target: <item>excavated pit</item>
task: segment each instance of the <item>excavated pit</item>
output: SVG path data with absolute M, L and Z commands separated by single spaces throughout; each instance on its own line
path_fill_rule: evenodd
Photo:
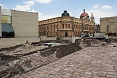
M 95 39 L 87 38 L 82 39 L 84 40 L 78 39 L 74 42 L 76 43 L 69 43 L 69 41 L 52 41 L 53 42 L 60 42 L 60 45 L 52 46 L 44 46 L 43 43 L 50 42 L 52 42 L 50 41 L 34 42 L 30 45 L 24 44 L 26 45 L 22 44 L 11 47 L 5 48 L 1 48 L 0 51 L 0 78 L 11 78 L 16 75 L 19 74 L 23 74 L 27 72 L 35 69 L 40 67 L 57 60 L 61 58 L 77 51 L 80 50 L 85 47 L 94 47 L 105 46 L 110 43 L 113 42 L 117 42 L 117 39 L 110 39 L 103 41 L 102 41 Z M 112 46 L 115 47 L 117 46 Z
M 81 47 L 76 43 L 64 43 L 63 45 L 63 43 L 59 45 L 47 47 L 48 46 L 43 46 L 41 41 L 41 43 L 34 43 L 31 45 L 22 45 L 24 44 L 13 46 L 14 47 L 4 48 L 0 49 L 0 70 L 1 68 L 0 73 L 0 78 L 10 78 L 18 74 L 23 74 L 27 72 L 40 67 L 47 64 L 59 59 L 63 57 L 79 50 L 81 50 Z

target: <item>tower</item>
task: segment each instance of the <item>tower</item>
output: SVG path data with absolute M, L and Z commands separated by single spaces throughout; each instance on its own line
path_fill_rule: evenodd
M 94 22 L 95 24 L 95 19 L 93 15 L 93 13 L 91 13 L 91 17 L 90 18 L 91 22 Z

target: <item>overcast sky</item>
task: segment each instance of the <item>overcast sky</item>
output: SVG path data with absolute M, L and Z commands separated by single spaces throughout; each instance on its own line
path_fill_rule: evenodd
M 61 15 L 65 9 L 66 10 L 70 13 L 70 16 L 73 16 L 79 18 L 81 13 L 83 12 L 83 9 L 85 9 L 87 13 L 88 13 L 90 17 L 92 12 L 93 13 L 95 18 L 96 23 L 99 23 L 100 18 L 104 17 L 108 17 L 115 16 L 117 15 L 117 0 L 0 0 L 0 6 L 2 6 L 2 8 L 17 10 L 26 11 L 38 12 L 39 14 L 39 20 L 43 20 L 57 17 L 61 16 Z

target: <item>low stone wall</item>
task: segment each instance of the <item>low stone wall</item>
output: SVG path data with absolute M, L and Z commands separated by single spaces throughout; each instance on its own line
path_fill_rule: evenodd
M 20 44 L 18 45 L 17 45 L 5 48 L 1 48 L 0 51 L 0 52 L 3 51 L 10 51 L 14 50 L 19 47 L 22 47 L 23 45 L 24 44 Z
M 40 40 L 40 38 L 36 37 L 19 37 L 15 38 L 0 38 L 0 48 L 10 47 L 13 46 L 21 44 L 24 44 L 28 39 L 28 42 L 31 42 L 29 43 L 34 42 L 39 42 Z
M 77 39 L 81 39 L 81 37 L 63 37 L 62 40 L 68 40 L 73 43 L 75 43 L 76 38 Z
M 52 40 L 56 40 L 56 37 L 51 37 L 41 36 L 40 39 L 41 41 Z

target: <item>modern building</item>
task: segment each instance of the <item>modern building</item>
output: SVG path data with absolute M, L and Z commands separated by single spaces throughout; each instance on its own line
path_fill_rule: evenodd
M 15 10 L 3 9 L 0 7 L 0 36 L 3 38 L 11 38 L 26 37 L 38 37 L 38 13 L 31 12 L 19 11 Z
M 113 16 L 115 17 L 110 17 L 100 18 L 100 31 L 106 34 L 111 33 L 117 33 L 117 16 Z
M 45 20 L 41 21 L 39 21 L 39 26 L 38 24 L 39 28 L 39 36 L 55 37 L 77 37 L 81 36 L 79 35 L 83 33 L 86 34 L 93 34 L 94 32 L 94 25 L 95 23 L 93 14 L 92 13 L 90 18 L 88 14 L 88 13 L 85 12 L 85 9 L 84 11 L 80 16 L 80 18 L 71 17 L 69 13 L 65 10 L 61 15 L 61 17 L 58 17 Z

